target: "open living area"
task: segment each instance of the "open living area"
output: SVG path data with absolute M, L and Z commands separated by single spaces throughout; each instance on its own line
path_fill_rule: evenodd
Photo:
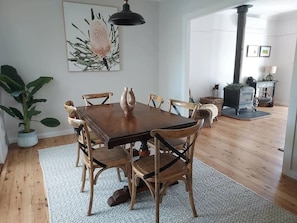
M 0 90 L 0 222 L 215 222 L 297 222 L 297 187 L 296 112 L 297 104 L 294 98 L 296 94 L 297 62 L 296 49 L 297 31 L 294 25 L 297 19 L 297 4 L 288 0 L 291 10 L 275 15 L 256 17 L 257 5 L 263 7 L 265 0 L 245 1 L 240 0 L 212 1 L 133 0 L 122 2 L 116 0 L 44 1 L 26 1 L 26 8 L 20 0 L 5 0 L 0 3 L 0 26 L 5 32 L 0 32 L 0 59 L 1 63 Z M 129 25 L 110 19 L 128 7 L 137 14 L 135 24 Z M 28 143 L 19 136 L 21 129 L 36 130 L 36 140 L 30 147 L 21 143 Z M 259 111 L 269 115 L 259 118 L 245 119 L 240 118 L 245 111 L 255 114 Z M 226 97 L 228 88 L 238 92 L 238 86 L 242 101 L 234 104 L 235 94 Z M 218 99 L 221 104 L 211 101 L 204 102 L 205 98 Z M 89 102 L 96 97 L 104 99 L 98 103 Z M 214 108 L 205 115 L 203 106 Z M 227 109 L 232 110 L 232 117 L 227 115 Z M 212 112 L 217 109 L 216 115 L 210 119 Z M 252 91 L 246 94 L 241 88 Z M 244 20 L 241 28 L 238 20 Z

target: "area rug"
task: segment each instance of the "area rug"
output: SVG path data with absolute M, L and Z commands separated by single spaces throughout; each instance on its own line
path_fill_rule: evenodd
M 90 216 L 86 216 L 89 196 L 89 189 L 86 183 L 86 192 L 80 193 L 81 173 L 82 167 L 75 167 L 76 149 L 76 144 L 71 144 L 39 150 L 40 163 L 42 168 L 46 187 L 48 202 L 50 222 L 55 223 L 85 222 L 108 223 L 126 223 L 131 222 L 150 223 L 155 221 L 155 210 L 154 202 L 149 192 L 145 191 L 138 194 L 134 210 L 129 211 L 129 201 L 120 205 L 109 207 L 107 201 L 114 191 L 127 185 L 127 181 L 119 182 L 116 174 L 116 170 L 111 169 L 104 172 L 99 178 L 95 190 L 92 213 L 94 214 Z M 187 222 L 210 223 L 269 223 L 278 223 L 282 222 L 291 223 L 297 223 L 297 216 L 277 206 L 200 161 L 195 159 L 193 171 L 193 185 L 196 208 L 199 216 L 197 219 L 193 217 L 183 182 L 170 187 L 167 194 L 163 199 L 160 210 L 160 222 L 169 223 L 182 223 Z
M 271 114 L 272 113 L 261 111 L 254 111 L 251 109 L 242 109 L 240 110 L 238 115 L 236 115 L 236 110 L 233 108 L 226 108 L 222 109 L 222 115 L 232 118 L 242 120 L 247 120 L 245 121 L 252 120 L 269 117 Z

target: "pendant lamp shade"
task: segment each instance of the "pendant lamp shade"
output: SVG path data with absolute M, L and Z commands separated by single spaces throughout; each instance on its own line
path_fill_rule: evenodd
M 115 13 L 109 18 L 108 22 L 115 25 L 121 25 L 125 26 L 140 25 L 145 23 L 145 22 L 144 18 L 139 14 L 132 12 L 128 3 L 128 0 L 125 0 L 123 5 L 123 9 L 121 12 Z

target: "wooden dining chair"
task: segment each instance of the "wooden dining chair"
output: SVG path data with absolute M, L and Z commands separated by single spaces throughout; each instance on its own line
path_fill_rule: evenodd
M 87 94 L 82 95 L 82 97 L 84 101 L 86 106 L 90 106 L 94 105 L 110 103 L 112 102 L 112 98 L 113 94 L 112 92 L 103 92 L 99 93 L 95 93 Z M 119 181 L 122 181 L 121 177 L 120 170 L 121 169 L 117 168 L 117 174 Z M 131 143 L 129 149 L 129 151 L 133 147 Z
M 168 100 L 169 104 L 169 112 L 177 115 L 184 116 L 197 120 L 198 117 L 197 114 L 198 105 L 194 103 L 183 101 L 174 99 L 170 99 Z M 170 143 L 176 147 L 182 147 L 184 144 L 184 139 L 170 139 Z M 153 139 L 151 139 L 147 141 L 148 148 L 149 147 L 151 148 L 156 146 Z M 166 152 L 170 152 L 171 151 L 166 148 L 166 146 L 160 145 L 162 151 Z
M 68 113 L 68 117 L 77 119 L 79 118 L 77 113 L 76 108 L 72 100 L 69 100 L 64 103 L 64 107 L 67 113 Z M 79 162 L 80 156 L 80 149 L 79 144 L 82 143 L 82 140 L 77 132 L 77 129 L 74 127 L 76 126 L 72 126 L 74 130 L 74 133 L 76 138 L 77 144 L 77 156 L 75 164 L 76 168 L 77 167 Z M 102 139 L 101 141 L 90 129 L 89 134 L 90 132 L 90 138 L 93 145 L 93 146 L 96 145 L 100 146 L 103 145 Z
M 164 102 L 164 101 L 163 97 L 162 97 L 158 95 L 153 94 L 149 94 L 149 96 L 148 105 L 156 108 L 161 109 L 161 107 Z
M 127 177 L 129 191 L 131 191 L 131 164 L 130 153 L 124 149 L 120 146 L 113 147 L 112 149 L 108 149 L 105 145 L 99 148 L 94 149 L 91 142 L 90 134 L 89 129 L 85 121 L 78 119 L 68 117 L 68 121 L 70 125 L 75 127 L 78 130 L 79 136 L 82 140 L 80 144 L 80 148 L 83 152 L 83 164 L 82 179 L 81 192 L 83 192 L 85 187 L 86 175 L 87 169 L 89 174 L 90 194 L 87 215 L 91 215 L 93 201 L 94 187 L 101 173 L 106 170 L 112 168 L 121 168 Z M 95 169 L 98 169 L 97 173 L 95 174 Z
M 141 157 L 143 158 L 137 160 L 132 163 L 132 192 L 131 197 L 130 210 L 133 210 L 136 198 L 137 185 L 140 179 L 146 184 L 149 189 L 151 194 L 155 201 L 155 213 L 156 223 L 159 223 L 159 207 L 163 197 L 166 193 L 168 187 L 177 181 L 183 181 L 186 185 L 186 191 L 188 192 L 190 204 L 194 217 L 198 217 L 194 202 L 192 184 L 192 170 L 193 156 L 196 140 L 199 134 L 204 121 L 202 118 L 194 126 L 180 129 L 156 129 L 151 131 L 151 136 L 154 137 L 155 147 L 155 151 L 153 156 Z M 183 139 L 186 138 L 185 142 L 182 148 L 178 148 L 171 144 L 169 140 Z M 171 152 L 167 153 L 161 152 L 161 144 L 165 145 Z
M 168 100 L 169 106 L 169 112 L 182 116 L 188 117 L 193 119 L 197 119 L 196 118 L 197 113 L 196 113 L 199 106 L 198 104 L 190 102 L 174 99 L 170 99 Z
M 101 93 L 97 93 L 87 94 L 82 95 L 83 100 L 84 100 L 86 106 L 94 105 L 99 104 L 111 103 L 111 99 L 113 95 L 113 93 L 111 92 L 105 92 Z

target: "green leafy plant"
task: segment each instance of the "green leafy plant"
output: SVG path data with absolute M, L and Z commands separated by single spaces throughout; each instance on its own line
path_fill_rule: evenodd
M 223 89 L 235 90 L 239 90 L 240 88 L 248 86 L 247 84 L 235 83 L 231 83 L 233 84 L 227 84 L 227 86 Z
M 38 99 L 34 98 L 34 94 L 45 84 L 53 80 L 53 77 L 46 76 L 42 76 L 31 82 L 26 85 L 23 80 L 19 75 L 14 67 L 7 65 L 1 65 L 0 83 L 0 87 L 4 89 L 8 93 L 19 103 L 20 103 L 23 109 L 20 110 L 14 107 L 8 107 L 0 104 L 0 108 L 4 111 L 11 116 L 21 121 L 18 126 L 23 126 L 23 131 L 21 132 L 27 133 L 32 131 L 30 127 L 32 121 L 37 121 L 48 127 L 55 127 L 60 125 L 59 119 L 51 118 L 45 118 L 39 121 L 37 120 L 33 120 L 32 117 L 37 115 L 41 113 L 41 111 L 37 110 L 35 104 L 41 102 L 46 102 L 48 99 Z

